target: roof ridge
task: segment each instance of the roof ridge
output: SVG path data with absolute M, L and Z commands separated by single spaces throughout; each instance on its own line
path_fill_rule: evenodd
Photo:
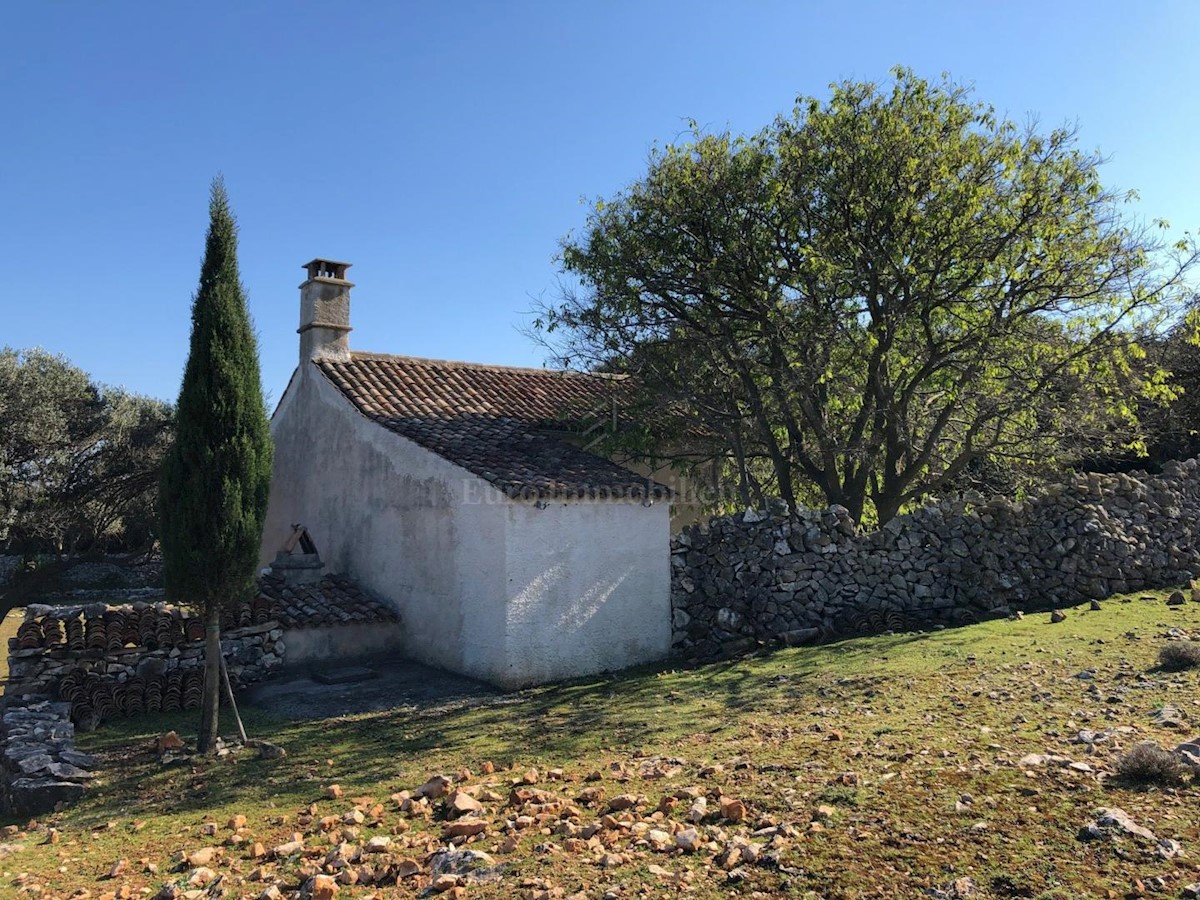
M 361 360 L 395 361 L 424 365 L 506 372 L 521 372 L 540 375 L 553 375 L 623 381 L 628 380 L 630 376 L 623 374 L 523 366 L 512 366 L 500 364 L 429 358 L 400 354 L 393 354 L 354 350 L 351 353 L 351 361 Z M 327 360 L 313 360 L 323 362 Z

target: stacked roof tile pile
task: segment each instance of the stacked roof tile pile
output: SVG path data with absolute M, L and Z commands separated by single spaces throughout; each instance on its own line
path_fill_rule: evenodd
M 35 649 L 106 653 L 133 647 L 153 649 L 180 647 L 204 639 L 203 620 L 177 607 L 162 603 L 113 607 L 100 605 L 78 608 L 31 607 L 32 616 L 20 625 L 9 650 L 23 651 Z M 276 622 L 286 628 L 320 627 L 329 625 L 396 621 L 397 616 L 389 607 L 364 592 L 349 578 L 330 575 L 311 585 L 287 585 L 282 578 L 270 575 L 260 578 L 258 595 L 224 612 L 222 628 L 225 632 Z
M 70 608 L 31 605 L 9 646 L 10 692 L 15 696 L 47 697 L 67 702 L 73 722 L 86 729 L 116 717 L 197 707 L 202 700 L 204 623 L 197 615 L 166 603 L 117 606 L 101 604 Z M 269 575 L 261 578 L 256 596 L 226 611 L 222 627 L 222 646 L 233 685 L 244 686 L 265 677 L 283 665 L 285 630 L 397 621 L 396 613 L 342 576 L 327 576 L 312 585 L 287 584 L 283 578 Z
M 70 704 L 70 718 L 81 726 L 90 728 L 112 718 L 137 715 L 146 712 L 164 712 L 198 708 L 201 703 L 204 677 L 202 668 L 196 667 L 189 669 L 176 669 L 159 674 L 135 675 L 121 682 L 108 678 L 96 672 L 78 668 L 72 670 L 58 682 L 58 699 Z

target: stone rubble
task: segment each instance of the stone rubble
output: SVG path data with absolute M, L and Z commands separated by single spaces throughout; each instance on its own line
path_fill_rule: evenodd
M 16 817 L 29 817 L 53 812 L 60 804 L 68 804 L 82 797 L 87 783 L 94 775 L 95 759 L 74 749 L 74 727 L 69 717 L 69 704 L 42 701 L 23 705 L 9 705 L 0 717 L 0 745 L 3 749 L 0 759 L 0 811 Z
M 1101 807 L 1095 811 L 1095 819 L 1080 830 L 1079 835 L 1080 840 L 1099 840 L 1127 836 L 1135 838 L 1156 846 L 1159 844 L 1159 839 L 1148 829 L 1135 823 L 1125 811 L 1116 807 Z

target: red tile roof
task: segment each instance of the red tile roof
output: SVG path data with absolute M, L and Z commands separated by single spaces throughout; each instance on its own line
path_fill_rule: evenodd
M 327 574 L 317 583 L 302 585 L 288 585 L 282 577 L 270 573 L 259 578 L 259 598 L 269 602 L 269 613 L 273 619 L 290 628 L 303 628 L 327 625 L 380 623 L 399 621 L 399 617 L 388 605 L 365 591 L 347 576 Z M 245 626 L 240 619 L 238 625 Z
M 620 497 L 669 496 L 669 489 L 582 449 L 564 438 L 564 433 L 581 433 L 591 422 L 606 420 L 630 388 L 630 381 L 621 377 L 562 371 L 494 366 L 355 352 L 349 362 L 318 360 L 316 366 L 366 417 L 487 480 L 512 497 Z

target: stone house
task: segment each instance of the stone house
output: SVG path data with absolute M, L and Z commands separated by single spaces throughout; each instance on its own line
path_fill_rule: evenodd
M 442 361 L 351 350 L 349 264 L 317 259 L 305 265 L 308 277 L 300 287 L 300 361 L 272 418 L 275 465 L 262 551 L 262 563 L 269 564 L 299 522 L 308 528 L 329 571 L 347 575 L 392 605 L 401 618 L 403 638 L 364 639 L 363 648 L 403 656 L 509 688 L 616 669 L 664 657 L 670 648 L 670 490 L 651 478 L 586 451 L 587 433 L 613 409 L 626 385 L 619 377 Z

